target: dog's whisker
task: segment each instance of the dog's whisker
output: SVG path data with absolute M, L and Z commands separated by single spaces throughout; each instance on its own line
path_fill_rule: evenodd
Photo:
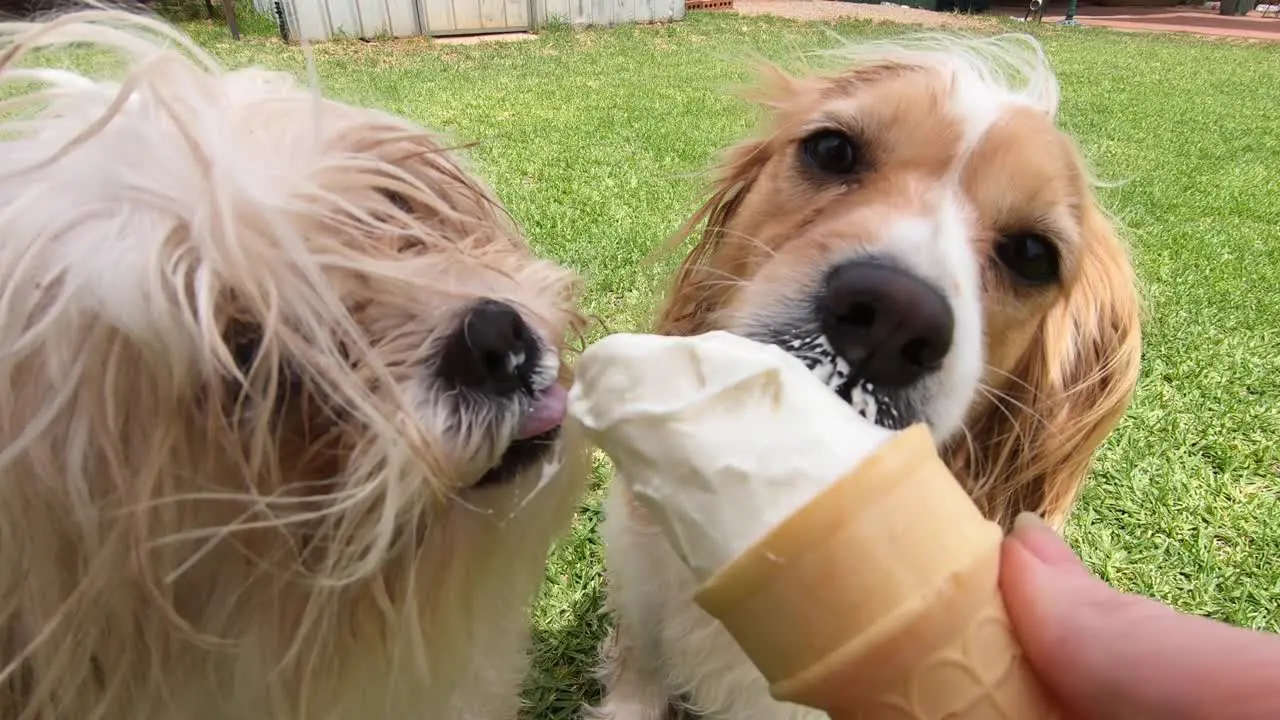
M 1004 467 L 1018 446 L 1023 445 L 1031 439 L 1030 431 L 1017 422 L 1017 416 L 1002 406 L 995 405 L 997 412 L 1009 420 L 1008 429 L 1003 433 L 988 431 L 984 432 L 985 443 L 974 448 L 974 454 L 970 456 L 975 470 L 991 467 Z M 972 473 L 977 479 L 977 486 L 984 495 L 989 486 L 1000 484 L 1006 480 L 993 476 L 986 471 Z
M 282 485 L 279 491 L 270 495 L 216 491 L 192 493 L 176 493 L 157 498 L 151 498 L 112 512 L 121 516 L 139 513 L 166 506 L 191 503 L 250 504 L 261 507 L 320 504 L 324 504 L 364 491 L 360 487 L 346 490 L 312 494 L 305 496 L 289 495 L 285 493 L 307 490 L 310 484 Z
M 1020 388 L 1034 394 L 1039 391 L 1026 380 L 1020 377 L 1015 374 L 988 364 L 984 364 L 985 369 L 990 372 L 994 373 L 1006 380 L 1013 383 Z
M 776 257 L 777 251 L 762 241 L 749 234 L 743 232 L 726 229 L 719 229 L 719 237 L 721 241 L 740 242 L 750 247 L 764 251 L 768 257 Z
M 721 289 L 741 286 L 744 282 L 739 279 L 708 279 L 700 282 L 700 288 L 707 292 Z
M 967 451 L 970 456 L 975 456 L 978 451 L 978 446 L 973 434 L 973 433 L 967 425 L 962 425 L 960 429 L 961 434 L 965 442 Z
M 991 387 L 985 384 L 979 384 L 976 389 L 985 397 L 991 400 L 993 404 L 1008 413 L 1004 405 L 1007 403 L 1026 415 L 1038 424 L 1046 424 L 1047 420 L 1031 406 L 1015 398 L 1007 393 Z M 1008 418 L 1016 425 L 1020 424 L 1014 415 L 1008 414 Z

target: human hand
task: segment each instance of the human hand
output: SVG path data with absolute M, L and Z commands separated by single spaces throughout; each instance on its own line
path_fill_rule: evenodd
M 1032 514 L 1020 516 L 1002 549 L 1001 588 L 1014 629 L 1029 660 L 1048 689 L 1061 701 L 1070 720 L 1275 720 L 1280 717 L 1280 636 L 1250 631 L 1200 617 L 1180 613 L 1152 599 L 1119 592 L 1091 574 L 1061 537 Z

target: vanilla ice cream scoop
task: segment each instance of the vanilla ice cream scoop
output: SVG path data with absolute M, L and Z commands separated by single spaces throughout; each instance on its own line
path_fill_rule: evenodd
M 590 438 L 614 460 L 633 495 L 661 525 L 673 547 L 700 580 L 706 580 L 871 453 L 893 433 L 864 419 L 819 380 L 802 362 L 780 349 L 722 331 L 691 337 L 615 334 L 591 346 L 581 357 L 569 399 L 569 413 L 584 425 Z
M 692 600 L 726 629 L 767 681 L 773 698 L 821 709 L 833 720 L 1050 720 L 1062 715 L 1029 666 L 1010 624 L 998 583 L 1002 530 L 982 514 L 938 454 L 930 430 L 921 423 L 893 433 L 865 420 L 788 352 L 719 331 L 689 338 L 615 334 L 588 349 L 581 358 L 568 412 L 613 460 L 620 480 L 656 522 L 700 583 Z

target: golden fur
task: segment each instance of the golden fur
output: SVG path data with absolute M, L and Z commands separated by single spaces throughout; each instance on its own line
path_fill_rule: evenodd
M 689 335 L 720 329 L 752 336 L 777 332 L 807 304 L 826 267 L 876 252 L 928 278 L 953 304 L 957 316 L 955 346 L 937 377 L 924 379 L 918 405 L 957 477 L 989 517 L 1007 526 L 1023 509 L 1039 512 L 1061 529 L 1084 482 L 1095 451 L 1122 416 L 1137 382 L 1140 359 L 1140 301 L 1126 249 L 1095 198 L 1088 168 L 1071 139 L 1055 127 L 1059 88 L 1037 43 L 1023 35 L 984 39 L 925 35 L 916 39 L 853 46 L 838 50 L 839 70 L 796 77 L 768 67 L 755 94 L 766 114 L 764 131 L 728 150 L 705 202 L 673 241 L 699 238 L 677 272 L 655 329 L 662 334 Z M 763 680 L 724 631 L 691 602 L 696 583 L 619 480 L 614 480 L 602 529 L 607 551 L 611 607 L 619 625 L 604 651 L 607 692 L 598 716 L 620 720 L 660 720 L 681 704 L 710 720 L 810 720 L 821 715 L 771 700 Z M 995 243 L 1022 231 L 1052 237 L 1062 265 L 1057 281 L 1039 287 L 1016 283 L 995 258 Z M 813 180 L 798 153 L 805 136 L 834 127 L 860 140 L 864 169 L 843 183 Z
M 281 72 L 223 69 L 181 34 L 157 21 L 121 12 L 90 10 L 37 22 L 0 24 L 0 351 L 0 714 L 5 720 L 514 718 L 526 664 L 527 610 L 542 578 L 548 545 L 570 520 L 585 474 L 580 443 L 567 439 L 556 455 L 496 487 L 471 487 L 503 457 L 523 410 L 518 403 L 465 402 L 433 378 L 441 346 L 471 302 L 492 297 L 511 304 L 545 342 L 548 382 L 568 383 L 562 342 L 581 327 L 574 274 L 534 257 L 494 197 L 430 134 L 397 118 L 320 98 Z M 109 78 L 41 64 L 60 58 L 115 73 Z
M 1127 251 L 1091 190 L 1089 173 L 1073 142 L 1040 113 L 1019 108 L 974 152 L 965 165 L 963 187 L 980 212 L 972 237 L 974 255 L 989 255 L 996 227 L 1033 219 L 1044 209 L 1066 212 L 1074 254 L 1070 273 L 1053 297 L 1029 297 L 988 272 L 984 289 L 988 394 L 973 407 L 965 425 L 967 440 L 948 447 L 950 464 L 989 516 L 1007 525 L 1022 509 L 1041 513 L 1059 528 L 1070 511 L 1096 450 L 1126 410 L 1137 380 L 1140 360 L 1140 304 Z M 707 200 L 672 242 L 681 243 L 702 226 L 699 240 L 679 268 L 655 328 L 662 334 L 689 335 L 717 329 L 740 286 L 754 283 L 760 263 L 807 263 L 815 258 L 803 235 L 793 239 L 786 233 L 822 214 L 855 214 L 859 208 L 907 207 L 918 200 L 916 185 L 940 179 L 957 159 L 960 131 L 940 117 L 945 87 L 895 61 L 856 67 L 836 75 L 794 78 L 766 68 L 767 86 L 755 97 L 773 113 L 768 133 L 729 150 Z M 871 144 L 895 156 L 892 167 L 853 194 L 800 201 L 807 188 L 794 186 L 795 177 L 768 171 L 806 122 L 833 98 L 858 94 L 877 117 L 858 120 L 875 128 Z M 855 232 L 841 242 L 859 243 Z M 868 213 L 864 222 L 878 222 Z

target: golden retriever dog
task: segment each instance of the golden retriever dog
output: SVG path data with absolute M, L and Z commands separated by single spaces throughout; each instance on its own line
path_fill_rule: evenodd
M 527 664 L 528 616 L 553 538 L 570 523 L 585 476 L 580 443 L 557 435 L 566 399 L 565 343 L 580 330 L 577 277 L 558 265 L 535 258 L 494 197 L 434 135 L 394 117 L 324 99 L 286 74 L 253 69 L 225 71 L 187 38 L 158 20 L 95 8 L 33 23 L 0 23 L 0 470 L 0 718 L 7 720 L 322 720 L 515 718 Z
M 769 120 L 763 134 L 730 150 L 709 198 L 684 232 L 704 223 L 701 238 L 678 272 L 656 330 L 678 336 L 723 329 L 782 347 L 802 359 L 843 398 L 873 398 L 858 410 L 887 428 L 927 422 L 955 474 L 990 518 L 1006 524 L 1021 510 L 1037 511 L 1061 528 L 1086 476 L 1093 454 L 1126 410 L 1137 380 L 1140 357 L 1140 301 L 1127 252 L 1093 194 L 1091 176 L 1074 143 L 1054 125 L 1059 98 L 1056 78 L 1036 41 L 1024 35 L 980 39 L 925 36 L 909 41 L 876 43 L 844 49 L 840 71 L 795 78 L 772 70 L 760 96 Z M 602 533 L 607 549 L 609 602 L 618 626 L 604 649 L 606 696 L 597 714 L 615 720 L 660 720 L 685 710 L 715 720 L 797 720 L 822 714 L 771 700 L 766 684 L 725 631 L 691 602 L 696 582 L 620 482 L 613 482 Z

